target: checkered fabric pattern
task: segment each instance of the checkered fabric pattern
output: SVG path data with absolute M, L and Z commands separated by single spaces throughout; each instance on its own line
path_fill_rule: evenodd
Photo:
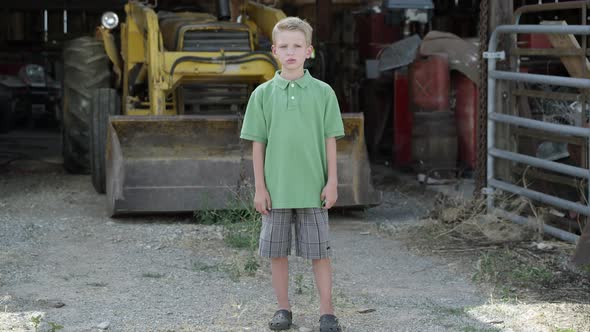
M 285 257 L 291 254 L 292 240 L 292 227 L 295 226 L 295 240 L 296 256 L 302 257 L 308 259 L 320 259 L 330 257 L 328 211 L 320 208 L 304 208 L 300 209 L 274 209 L 269 212 L 269 215 L 262 215 L 262 225 L 259 244 L 259 254 L 263 257 L 271 258 L 280 257 Z

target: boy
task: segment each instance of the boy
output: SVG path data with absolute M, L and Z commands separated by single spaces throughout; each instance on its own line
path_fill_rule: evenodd
M 307 22 L 295 17 L 288 17 L 277 23 L 273 30 L 272 52 L 282 66 L 273 79 L 257 87 L 250 97 L 240 138 L 253 141 L 253 163 L 255 179 L 255 207 L 262 215 L 262 226 L 260 238 L 259 255 L 271 259 L 272 283 L 278 303 L 278 309 L 269 323 L 270 330 L 282 330 L 290 328 L 293 319 L 288 298 L 288 256 L 291 250 L 291 223 L 295 224 L 295 239 L 296 255 L 312 260 L 314 275 L 320 298 L 320 331 L 342 331 L 334 314 L 331 297 L 332 275 L 328 237 L 328 211 L 337 201 L 337 180 L 336 139 L 344 136 L 343 124 L 335 94 L 329 85 L 313 78 L 303 67 L 306 58 L 311 56 L 313 49 L 311 45 L 312 28 Z

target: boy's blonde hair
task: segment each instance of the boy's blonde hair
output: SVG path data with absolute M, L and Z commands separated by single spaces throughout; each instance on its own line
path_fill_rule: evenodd
M 310 24 L 303 20 L 297 17 L 286 17 L 278 22 L 273 29 L 272 34 L 272 39 L 274 44 L 276 41 L 276 33 L 283 31 L 300 31 L 304 34 L 308 47 L 312 42 L 312 35 L 313 29 Z

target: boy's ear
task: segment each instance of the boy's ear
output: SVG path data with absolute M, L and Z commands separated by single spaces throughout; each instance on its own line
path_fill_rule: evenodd
M 312 55 L 314 50 L 313 45 L 309 45 L 306 50 L 306 59 L 309 59 Z
M 277 56 L 276 51 L 276 47 L 273 43 L 271 46 L 272 55 L 273 54 L 275 56 Z

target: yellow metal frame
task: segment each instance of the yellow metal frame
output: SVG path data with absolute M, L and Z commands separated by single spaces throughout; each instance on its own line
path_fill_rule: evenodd
M 175 91 L 179 85 L 189 82 L 213 82 L 218 81 L 233 82 L 262 83 L 272 78 L 277 68 L 271 54 L 250 54 L 246 52 L 183 52 L 165 50 L 162 35 L 159 28 L 158 16 L 151 7 L 137 2 L 128 2 L 125 7 L 127 17 L 126 22 L 121 25 L 121 53 L 119 57 L 114 39 L 110 31 L 102 28 L 97 29 L 97 35 L 103 40 L 107 54 L 113 63 L 113 67 L 118 79 L 118 84 L 122 91 L 122 115 L 179 115 Z M 282 11 L 249 2 L 243 9 L 247 12 L 247 18 L 243 29 L 250 32 L 251 47 L 256 47 L 258 25 L 262 31 L 270 36 L 275 23 L 286 15 Z M 147 83 L 149 100 L 140 100 L 139 96 L 130 94 L 129 88 L 130 84 Z M 233 63 L 227 59 L 233 56 L 242 56 L 240 63 Z M 131 70 L 139 70 L 139 74 L 134 76 L 134 82 L 129 82 Z M 179 36 L 182 43 L 184 34 Z
M 258 26 L 264 35 L 268 37 L 272 37 L 272 31 L 277 22 L 286 17 L 285 13 L 281 10 L 263 5 L 252 1 L 247 1 L 242 8 L 242 11 L 246 14 L 247 18 L 245 23 L 248 25 L 252 24 Z
M 113 70 L 117 78 L 116 85 L 118 88 L 121 84 L 122 74 L 122 69 L 121 60 L 115 41 L 114 37 L 109 30 L 101 26 L 97 28 L 96 33 L 96 37 L 100 40 L 102 40 L 107 55 L 111 61 L 113 65 Z

